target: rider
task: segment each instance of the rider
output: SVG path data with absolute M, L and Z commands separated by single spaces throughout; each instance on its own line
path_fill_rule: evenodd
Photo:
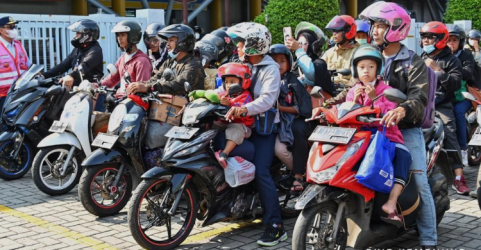
M 219 50 L 215 44 L 207 40 L 202 40 L 197 42 L 196 42 L 194 50 L 195 55 L 201 60 L 206 76 L 204 80 L 204 89 L 206 90 L 211 89 L 215 89 L 217 72 L 216 61 L 218 60 Z
M 219 53 L 217 63 L 219 66 L 225 63 L 232 62 L 240 62 L 236 56 L 237 60 L 231 60 L 233 56 L 233 53 L 236 48 L 236 47 L 232 40 L 223 28 L 220 28 L 210 33 L 205 35 L 201 40 L 201 41 L 205 41 L 206 40 L 214 43 L 217 47 L 219 51 Z
M 193 52 L 195 44 L 194 32 L 189 26 L 182 24 L 174 24 L 166 27 L 159 32 L 159 37 L 167 41 L 167 47 L 170 58 L 165 62 L 159 70 L 159 73 L 152 77 L 149 81 L 135 82 L 129 85 L 127 92 L 130 93 L 144 93 L 154 91 L 176 95 L 183 95 L 187 94 L 184 85 L 185 81 L 191 84 L 192 90 L 200 89 L 204 89 L 204 80 L 205 76 L 202 65 L 199 59 L 195 57 Z M 175 75 L 173 80 L 166 80 L 162 77 L 165 69 L 172 69 Z
M 148 56 L 136 47 L 142 37 L 142 29 L 139 23 L 129 20 L 118 22 L 114 27 L 111 32 L 116 34 L 117 44 L 121 51 L 126 52 L 121 56 L 120 56 L 115 65 L 118 70 L 116 74 L 112 74 L 102 81 L 102 85 L 112 88 L 120 82 L 121 85 L 117 92 L 117 97 L 121 97 L 125 95 L 125 90 L 128 84 L 124 78 L 125 71 L 129 74 L 132 82 L 142 81 L 146 81 L 150 79 L 152 70 L 152 65 Z
M 421 28 L 420 33 L 422 41 L 421 45 L 424 51 L 421 56 L 425 61 L 426 65 L 436 72 L 438 79 L 437 91 L 443 94 L 436 97 L 436 115 L 440 117 L 444 124 L 444 148 L 459 151 L 461 149 L 456 136 L 456 125 L 452 102 L 455 100 L 455 92 L 461 87 L 462 77 L 462 66 L 459 60 L 452 54 L 451 49 L 446 45 L 449 38 L 449 33 L 448 29 L 443 23 L 434 21 L 428 23 Z M 466 180 L 463 174 L 463 165 L 458 161 L 450 163 L 456 177 L 452 186 L 455 191 L 460 194 L 467 195 L 470 190 L 467 186 Z
M 479 46 L 479 42 L 481 38 L 481 33 L 479 30 L 473 29 L 474 30 L 470 30 L 468 34 L 468 43 L 467 43 L 465 48 L 471 51 L 477 63 L 481 66 L 481 54 Z
M 145 30 L 143 35 L 143 39 L 145 46 L 148 50 L 148 55 L 152 62 L 153 70 L 153 75 L 156 74 L 164 62 L 169 58 L 168 53 L 166 47 L 166 41 L 161 42 L 161 40 L 158 36 L 158 32 L 166 26 L 161 23 L 155 23 L 155 22 L 148 25 Z
M 249 22 L 247 23 L 241 23 L 229 28 L 227 32 L 237 45 L 240 59 L 252 65 L 252 83 L 250 89 L 253 96 L 253 101 L 241 107 L 232 107 L 226 115 L 227 119 L 234 118 L 238 118 L 245 114 L 252 116 L 263 114 L 273 108 L 277 102 L 281 81 L 280 77 L 279 66 L 271 57 L 267 55 L 271 41 L 271 35 L 269 31 L 264 25 Z M 273 246 L 287 239 L 287 233 L 284 228 L 281 216 L 277 190 L 273 179 L 270 173 L 270 168 L 274 155 L 274 151 L 276 136 L 274 131 L 266 135 L 260 135 L 255 128 L 251 136 L 248 140 L 255 145 L 255 153 L 253 162 L 256 167 L 256 174 L 255 179 L 264 213 L 263 218 L 263 223 L 267 226 L 265 232 L 257 242 L 260 246 Z M 277 123 L 279 122 L 279 118 L 277 114 L 274 121 L 265 123 L 265 128 L 271 128 L 273 122 Z
M 195 33 L 194 36 L 195 36 L 195 40 L 197 41 L 201 40 L 202 36 L 202 30 L 199 26 L 195 25 L 193 29 Z
M 405 145 L 412 154 L 413 161 L 410 167 L 413 174 L 418 191 L 421 197 L 421 209 L 417 219 L 418 230 L 420 234 L 420 244 L 425 248 L 435 248 L 437 241 L 436 211 L 426 173 L 427 167 L 426 159 L 425 142 L 420 122 L 423 118 L 425 106 L 428 99 L 428 70 L 423 60 L 413 52 L 409 52 L 408 48 L 399 42 L 406 38 L 411 24 L 411 19 L 408 13 L 403 7 L 391 2 L 378 1 L 369 6 L 360 14 L 360 18 L 369 21 L 371 26 L 370 35 L 373 39 L 374 44 L 380 48 L 385 58 L 384 80 L 388 85 L 405 93 L 407 97 L 407 101 L 385 114 L 382 121 L 385 125 L 398 125 L 403 136 Z M 401 70 L 396 70 L 403 67 L 403 63 L 412 56 L 411 66 L 407 75 Z
M 356 43 L 357 41 L 360 45 L 369 43 L 370 44 L 371 43 L 371 39 L 369 36 L 370 24 L 363 20 L 356 20 L 357 30 L 357 32 L 355 37 Z

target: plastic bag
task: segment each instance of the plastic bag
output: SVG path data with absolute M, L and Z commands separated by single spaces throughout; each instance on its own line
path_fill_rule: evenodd
M 393 187 L 394 181 L 394 171 L 392 162 L 394 157 L 395 147 L 395 143 L 389 141 L 389 140 L 385 135 L 385 127 L 383 127 L 383 132 L 377 131 L 375 136 L 367 150 L 364 158 L 355 177 L 358 181 L 358 182 L 367 187 L 376 191 L 384 193 L 389 193 Z
M 255 176 L 255 165 L 252 163 L 246 160 L 241 157 L 227 157 L 228 166 L 224 169 L 225 173 L 225 180 L 231 187 L 235 187 L 246 184 L 254 180 Z

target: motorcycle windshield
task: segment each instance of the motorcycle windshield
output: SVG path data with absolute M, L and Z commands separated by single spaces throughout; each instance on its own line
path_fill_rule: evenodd
M 29 82 L 44 68 L 43 66 L 39 65 L 32 64 L 30 68 L 20 76 L 20 77 L 15 83 L 14 90 L 16 90 L 23 86 Z
M 342 118 L 347 114 L 352 111 L 362 107 L 360 104 L 353 102 L 345 102 L 343 103 L 337 107 L 338 111 L 338 119 L 340 119 Z

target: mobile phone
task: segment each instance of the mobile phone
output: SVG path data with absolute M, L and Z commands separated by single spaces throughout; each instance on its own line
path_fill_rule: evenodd
M 286 43 L 287 39 L 290 37 L 292 37 L 292 31 L 291 27 L 284 27 L 283 30 L 284 39 L 284 43 Z

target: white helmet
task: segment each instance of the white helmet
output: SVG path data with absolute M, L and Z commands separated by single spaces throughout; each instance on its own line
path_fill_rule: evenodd
M 268 53 L 270 45 L 271 45 L 272 37 L 268 29 L 264 25 L 256 23 L 250 22 L 243 22 L 245 23 L 240 23 L 227 29 L 227 33 L 234 41 L 236 43 L 240 41 L 244 41 L 244 48 L 245 54 L 249 56 L 260 55 L 264 55 Z

